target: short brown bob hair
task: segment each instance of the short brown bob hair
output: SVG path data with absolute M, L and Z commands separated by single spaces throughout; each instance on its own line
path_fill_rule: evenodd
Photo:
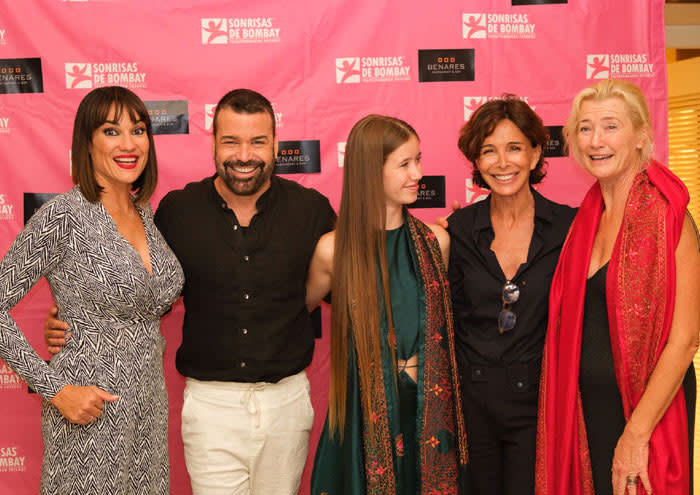
M 87 200 L 93 203 L 99 201 L 103 188 L 97 184 L 92 160 L 89 152 L 95 130 L 105 123 L 110 116 L 110 111 L 114 108 L 114 119 L 118 121 L 126 110 L 133 122 L 142 122 L 146 125 L 149 147 L 147 162 L 143 171 L 132 186 L 136 202 L 140 204 L 147 202 L 153 193 L 157 183 L 157 162 L 151 122 L 148 112 L 142 100 L 134 93 L 128 89 L 117 86 L 110 86 L 95 89 L 88 93 L 79 104 L 74 123 L 72 141 L 71 164 L 71 172 L 73 183 L 78 185 L 82 193 Z
M 533 147 L 540 146 L 541 151 L 539 159 L 534 170 L 530 171 L 529 184 L 536 184 L 542 181 L 546 175 L 546 162 L 544 158 L 544 150 L 549 138 L 549 134 L 541 119 L 531 108 L 528 104 L 512 94 L 505 94 L 500 98 L 486 102 L 478 108 L 460 130 L 458 142 L 459 149 L 472 164 L 473 168 L 473 183 L 484 189 L 489 189 L 488 185 L 479 172 L 477 164 L 483 143 L 494 131 L 496 126 L 502 121 L 507 119 L 514 123 L 530 142 Z

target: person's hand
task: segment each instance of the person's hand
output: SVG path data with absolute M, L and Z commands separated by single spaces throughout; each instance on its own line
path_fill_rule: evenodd
M 452 209 L 451 213 L 443 217 L 438 217 L 435 221 L 436 224 L 445 229 L 449 228 L 448 227 L 448 222 L 447 220 L 451 214 L 460 209 L 461 206 L 459 202 L 460 201 L 454 200 L 451 205 Z
M 119 399 L 119 397 L 111 394 L 95 386 L 78 386 L 67 384 L 49 401 L 54 405 L 65 418 L 72 423 L 84 425 L 89 423 L 101 416 L 104 406 L 104 402 L 113 402 Z
M 68 325 L 67 323 L 57 319 L 58 308 L 55 304 L 49 308 L 49 312 L 45 323 L 44 334 L 47 349 L 50 354 L 54 355 L 60 352 L 62 347 L 66 345 L 67 340 L 72 336 L 71 332 L 68 332 Z
M 615 448 L 612 465 L 612 483 L 614 495 L 636 495 L 639 481 L 642 483 L 648 495 L 652 495 L 652 489 L 648 474 L 648 463 L 649 449 L 648 438 L 637 435 L 625 428 Z

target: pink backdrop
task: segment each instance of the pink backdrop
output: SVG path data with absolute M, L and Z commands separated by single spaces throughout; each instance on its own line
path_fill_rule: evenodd
M 508 91 L 527 99 L 549 127 L 563 125 L 574 93 L 597 78 L 625 77 L 641 85 L 649 98 L 655 125 L 658 159 L 666 159 L 666 82 L 664 52 L 663 0 L 538 0 L 487 0 L 426 2 L 357 0 L 352 2 L 260 0 L 253 2 L 171 0 L 146 2 L 135 0 L 25 0 L 0 3 L 0 171 L 0 254 L 4 252 L 23 225 L 25 193 L 55 193 L 70 189 L 69 164 L 72 121 L 79 101 L 92 87 L 116 83 L 127 86 L 154 105 L 153 115 L 168 133 L 156 136 L 160 166 L 160 180 L 153 205 L 168 191 L 213 173 L 210 145 L 211 108 L 226 91 L 238 87 L 252 87 L 269 97 L 275 106 L 280 140 L 320 140 L 320 173 L 286 175 L 327 195 L 336 209 L 339 202 L 344 141 L 353 122 L 370 112 L 392 114 L 411 122 L 421 136 L 425 173 L 438 179 L 425 185 L 423 201 L 433 209 L 416 208 L 416 215 L 429 221 L 445 213 L 444 202 L 478 200 L 484 192 L 470 187 L 470 171 L 456 147 L 457 131 L 477 104 Z M 38 494 L 41 457 L 40 400 L 0 361 L 0 494 Z M 162 321 L 167 344 L 165 361 L 170 397 L 170 430 L 172 494 L 191 494 L 183 458 L 179 427 L 183 378 L 174 370 L 174 354 L 181 340 L 182 303 Z M 549 175 L 538 189 L 553 200 L 577 205 L 591 181 L 568 157 L 549 157 Z M 42 326 L 51 298 L 43 280 L 12 313 L 40 355 L 47 357 L 42 341 Z M 327 402 L 328 338 L 319 340 L 309 374 L 316 417 L 309 457 L 311 462 Z M 41 89 L 36 78 L 19 60 L 41 58 Z M 307 467 L 300 493 L 308 493 L 309 471 Z M 561 155 L 560 144 L 554 138 L 550 154 Z M 16 92 L 29 85 L 32 92 Z

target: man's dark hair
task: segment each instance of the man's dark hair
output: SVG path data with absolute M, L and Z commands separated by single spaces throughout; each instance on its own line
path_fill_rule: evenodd
M 217 117 L 220 111 L 224 108 L 231 108 L 235 113 L 248 114 L 265 113 L 269 114 L 272 120 L 272 132 L 273 138 L 276 134 L 276 124 L 274 112 L 272 105 L 269 100 L 259 93 L 249 89 L 240 88 L 231 91 L 224 95 L 218 103 L 216 107 L 213 119 L 213 132 L 215 136 L 217 132 Z

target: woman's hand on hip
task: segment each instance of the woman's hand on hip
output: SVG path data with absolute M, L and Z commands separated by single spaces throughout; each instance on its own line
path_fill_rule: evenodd
M 111 394 L 95 386 L 79 386 L 66 384 L 50 401 L 69 422 L 84 425 L 89 423 L 101 416 L 104 406 L 104 402 L 113 402 L 119 399 L 119 397 Z

